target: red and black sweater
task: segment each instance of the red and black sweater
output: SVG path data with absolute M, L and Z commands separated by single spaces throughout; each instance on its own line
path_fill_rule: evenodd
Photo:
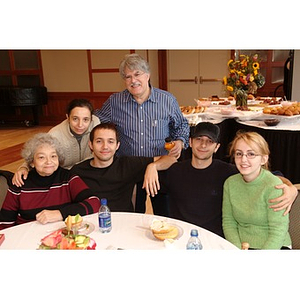
M 35 169 L 31 170 L 22 187 L 11 186 L 8 190 L 7 194 L 0 212 L 0 229 L 27 222 L 36 220 L 36 214 L 45 209 L 52 210 L 60 210 L 64 220 L 69 215 L 75 215 L 78 213 L 84 215 L 98 212 L 100 205 L 99 198 L 95 196 L 79 176 L 70 176 L 69 171 L 60 167 L 51 175 L 43 177 L 38 174 Z

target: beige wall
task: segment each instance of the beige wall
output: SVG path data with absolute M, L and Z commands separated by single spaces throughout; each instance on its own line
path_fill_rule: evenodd
M 43 71 L 44 80 L 44 84 L 47 88 L 49 92 L 89 92 L 89 81 L 88 68 L 87 55 L 85 50 L 42 50 L 41 55 Z
M 49 92 L 90 92 L 87 50 L 41 50 L 41 55 L 44 79 L 44 84 L 47 88 Z M 125 54 L 129 53 L 129 50 L 92 50 L 91 53 L 92 69 L 118 69 L 120 61 L 121 61 Z M 124 90 L 124 84 L 118 72 L 114 73 L 93 73 L 92 77 L 95 92 L 114 92 Z M 147 59 L 148 58 L 151 70 L 151 83 L 158 88 L 158 69 L 157 50 L 137 50 L 136 53 L 138 53 Z
M 228 71 L 227 67 L 227 63 L 230 58 L 230 50 L 167 50 L 168 64 L 168 91 L 172 93 L 177 99 L 179 105 L 195 105 L 194 99 L 203 98 L 214 95 L 218 95 L 219 97 L 223 97 L 227 96 L 222 80 Z M 177 82 L 181 79 L 190 80 L 183 82 Z M 203 80 L 209 80 L 207 81 L 199 82 L 201 76 Z
M 159 83 L 158 64 L 158 51 L 156 50 L 149 50 L 148 53 L 150 69 L 151 69 L 151 84 L 155 87 L 159 87 Z M 145 54 L 141 53 L 140 54 L 138 50 L 137 53 L 138 53 L 144 57 L 146 57 Z M 146 52 L 145 50 L 144 53 Z

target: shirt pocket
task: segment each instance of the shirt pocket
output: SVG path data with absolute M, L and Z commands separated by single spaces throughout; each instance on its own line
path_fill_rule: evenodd
M 151 119 L 149 122 L 149 129 L 150 135 L 153 140 L 164 140 L 167 136 L 169 132 L 168 121 L 169 120 L 161 119 Z

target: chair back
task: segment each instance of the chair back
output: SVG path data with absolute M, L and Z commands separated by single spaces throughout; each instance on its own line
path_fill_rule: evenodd
M 300 193 L 298 188 L 298 195 L 296 199 L 293 204 L 292 208 L 289 215 L 290 221 L 289 228 L 289 232 L 291 237 L 292 243 L 292 249 L 300 249 Z
M 12 176 L 13 178 L 13 173 L 8 171 L 0 170 L 0 210 L 2 206 L 9 186 L 11 184 Z

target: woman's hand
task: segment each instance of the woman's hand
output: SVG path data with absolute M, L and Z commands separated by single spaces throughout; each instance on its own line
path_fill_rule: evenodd
M 44 210 L 40 212 L 36 215 L 36 220 L 42 224 L 50 223 L 51 222 L 62 221 L 63 219 L 63 218 L 59 210 Z
M 28 173 L 28 169 L 25 167 L 20 167 L 16 172 L 13 177 L 12 179 L 12 183 L 18 187 L 22 187 L 20 186 L 24 185 L 24 181 L 23 180 L 24 179 L 25 180 L 27 179 Z M 22 175 L 23 177 L 23 179 L 22 179 Z

